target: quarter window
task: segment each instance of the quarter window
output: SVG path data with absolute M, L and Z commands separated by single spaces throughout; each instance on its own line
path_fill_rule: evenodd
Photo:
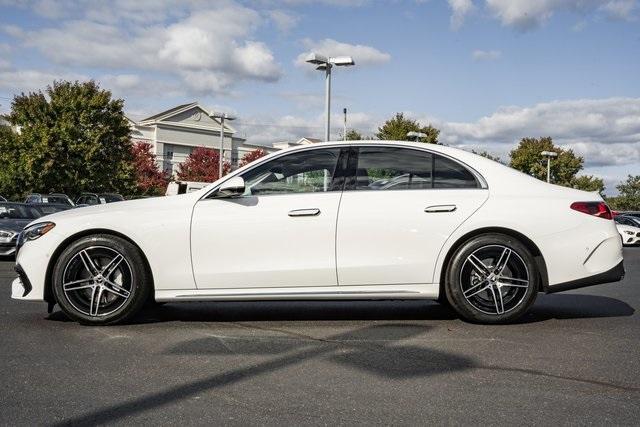
M 435 154 L 434 171 L 434 188 L 477 188 L 479 187 L 477 179 L 475 177 L 470 171 L 460 164 L 452 160 Z
M 327 148 L 310 150 L 294 153 L 277 158 L 248 171 L 242 176 L 245 181 L 245 195 L 264 195 L 320 192 L 333 191 L 331 184 L 340 155 L 340 148 Z
M 352 166 L 353 175 L 347 189 L 364 190 L 396 190 L 446 188 L 478 188 L 478 183 L 474 175 L 463 166 L 456 162 L 440 155 L 419 150 L 396 147 L 359 147 L 356 165 Z

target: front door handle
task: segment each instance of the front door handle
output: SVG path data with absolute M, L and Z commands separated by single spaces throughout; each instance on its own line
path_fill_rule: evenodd
M 291 217 L 312 216 L 316 216 L 320 214 L 320 209 L 316 208 L 312 208 L 308 209 L 298 209 L 289 211 L 288 215 Z
M 424 211 L 427 213 L 434 213 L 451 212 L 455 211 L 457 209 L 456 205 L 432 205 L 434 206 L 430 206 L 426 207 Z

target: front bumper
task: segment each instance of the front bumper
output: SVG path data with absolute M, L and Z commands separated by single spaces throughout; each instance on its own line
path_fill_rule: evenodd
M 15 266 L 15 270 L 18 275 L 18 277 L 12 281 L 11 287 L 12 289 L 11 295 L 12 299 L 32 299 L 29 294 L 30 294 L 33 288 L 29 279 L 23 269 L 18 264 Z
M 15 254 L 16 250 L 16 249 L 15 245 L 0 245 L 0 256 L 9 256 Z
M 551 293 L 559 292 L 574 289 L 596 285 L 601 284 L 615 282 L 622 280 L 625 275 L 625 271 L 623 261 L 620 261 L 616 266 L 604 272 L 583 278 L 567 282 L 557 284 L 547 287 L 546 292 Z

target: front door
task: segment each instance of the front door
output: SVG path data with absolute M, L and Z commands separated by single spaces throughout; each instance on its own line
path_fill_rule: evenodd
M 207 198 L 199 201 L 194 208 L 191 235 L 193 268 L 198 289 L 219 288 L 250 288 L 314 286 L 336 286 L 335 241 L 336 221 L 342 186 L 336 184 L 334 179 L 341 154 L 341 148 L 316 148 L 291 153 L 271 160 L 243 173 L 246 191 L 242 197 L 226 199 Z
M 485 202 L 488 196 L 487 189 L 482 189 L 476 177 L 462 165 L 438 154 L 416 149 L 379 146 L 362 146 L 354 149 L 350 167 L 352 178 L 348 180 L 341 200 L 337 233 L 337 265 L 339 285 L 369 285 L 424 284 L 434 283 L 434 268 L 440 250 L 453 231 Z

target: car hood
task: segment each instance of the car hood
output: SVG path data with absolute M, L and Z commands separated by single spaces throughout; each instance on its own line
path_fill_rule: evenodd
M 0 219 L 0 230 L 8 230 L 13 231 L 17 233 L 21 232 L 32 220 L 30 219 Z
M 148 211 L 151 216 L 155 210 L 160 210 L 169 205 L 192 199 L 194 203 L 198 198 L 195 193 L 172 196 L 163 196 L 144 199 L 140 199 L 76 208 L 67 210 L 44 216 L 31 222 L 33 224 L 47 221 L 58 222 L 81 220 L 85 219 L 90 220 L 97 217 L 106 217 L 117 214 L 124 214 L 135 211 Z
M 621 224 L 616 223 L 616 227 L 617 227 L 619 231 L 625 231 L 640 232 L 640 227 L 635 227 L 627 225 Z

